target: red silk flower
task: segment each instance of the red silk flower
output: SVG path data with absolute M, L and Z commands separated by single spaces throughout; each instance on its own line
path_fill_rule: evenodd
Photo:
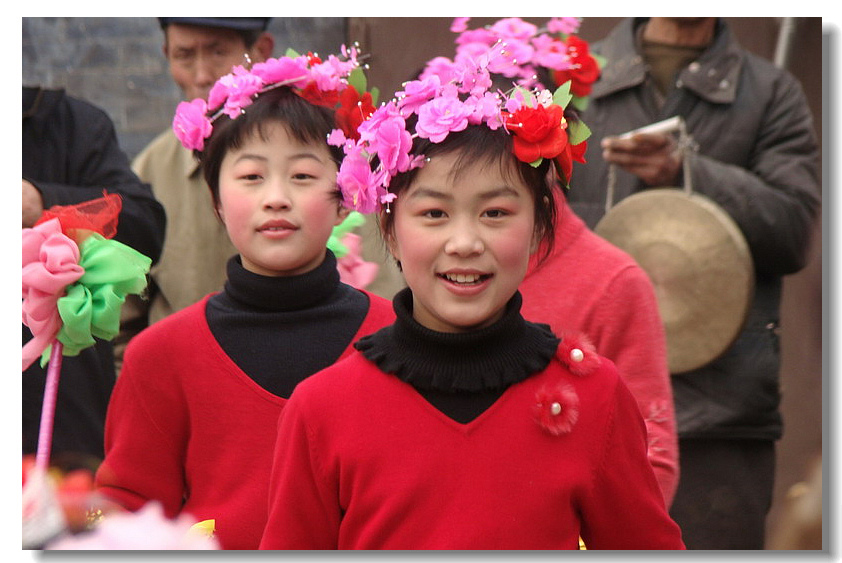
M 567 40 L 567 51 L 572 63 L 572 68 L 553 72 L 553 78 L 556 84 L 563 84 L 569 80 L 571 84 L 571 93 L 578 97 L 585 97 L 591 93 L 592 85 L 599 77 L 600 69 L 596 59 L 590 55 L 588 43 L 574 35 L 570 35 Z
M 566 130 L 562 127 L 563 109 L 559 106 L 554 104 L 547 107 L 540 105 L 536 107 L 522 107 L 514 113 L 506 115 L 506 126 L 513 134 L 513 146 L 514 152 L 518 159 L 524 162 L 531 163 L 541 158 L 554 158 L 561 154 L 569 144 Z
M 339 95 L 335 90 L 323 91 L 319 89 L 315 82 L 310 82 L 304 89 L 300 89 L 296 91 L 297 94 L 314 105 L 334 108 L 339 100 Z
M 568 143 L 564 150 L 556 158 L 562 173 L 564 182 L 569 184 L 572 173 L 573 165 L 573 161 L 585 163 L 584 157 L 587 147 L 587 141 L 583 141 L 575 145 Z
M 353 86 L 349 85 L 342 92 L 339 97 L 339 107 L 336 109 L 335 116 L 337 126 L 344 132 L 346 138 L 359 139 L 360 135 L 357 129 L 360 124 L 367 119 L 374 113 L 375 109 L 372 102 L 372 97 L 370 93 L 366 91 L 361 97 Z

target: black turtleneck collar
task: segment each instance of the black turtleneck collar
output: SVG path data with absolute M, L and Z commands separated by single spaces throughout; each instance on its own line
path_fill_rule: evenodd
M 315 269 L 300 275 L 275 277 L 265 276 L 248 271 L 243 267 L 240 255 L 235 255 L 227 261 L 227 278 L 224 291 L 241 306 L 258 310 L 285 311 L 294 311 L 308 308 L 318 303 L 326 301 L 338 288 L 340 281 L 336 258 L 332 251 L 328 249 L 324 261 Z
M 324 262 L 312 271 L 296 276 L 271 277 L 255 274 L 245 269 L 239 256 L 232 257 L 227 264 L 228 277 L 224 291 L 211 296 L 206 307 L 206 316 L 211 332 L 227 355 L 249 376 L 265 389 L 280 397 L 289 397 L 296 384 L 306 377 L 334 363 L 349 346 L 368 312 L 369 300 L 364 293 L 340 282 L 334 254 L 328 250 Z
M 499 391 L 544 369 L 556 351 L 559 341 L 547 325 L 528 322 L 520 314 L 522 299 L 518 291 L 507 304 L 504 316 L 492 325 L 478 330 L 461 333 L 446 333 L 434 331 L 418 323 L 412 316 L 412 293 L 408 287 L 394 296 L 393 305 L 397 317 L 394 324 L 359 340 L 354 346 L 383 371 L 394 375 L 418 389 L 448 392 L 476 392 Z

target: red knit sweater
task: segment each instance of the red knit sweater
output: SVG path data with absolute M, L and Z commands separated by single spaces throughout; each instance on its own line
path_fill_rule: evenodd
M 677 441 L 672 390 L 666 357 L 665 334 L 652 284 L 647 275 L 631 257 L 592 232 L 562 199 L 559 204 L 559 217 L 553 253 L 538 269 L 533 264 L 519 289 L 523 297 L 522 314 L 527 320 L 549 324 L 558 336 L 570 331 L 585 333 L 589 337 L 599 353 L 611 359 L 616 365 L 624 381 L 636 399 L 647 426 L 649 441 L 648 454 L 667 505 L 671 504 L 679 479 Z
M 267 549 L 577 549 L 580 534 L 589 549 L 683 549 L 679 528 L 669 517 L 646 455 L 645 427 L 633 399 L 610 361 L 605 360 L 588 374 L 574 376 L 566 366 L 564 342 L 546 370 L 508 388 L 490 408 L 467 424 L 456 423 L 426 401 L 411 385 L 382 372 L 359 352 L 304 381 L 296 388 L 281 417 L 270 490 L 269 518 L 260 548 Z M 594 365 L 594 354 L 589 351 L 581 365 Z M 562 405 L 559 415 L 550 414 L 552 401 Z
M 278 417 L 287 401 L 266 391 L 245 374 L 223 351 L 212 335 L 204 316 L 207 298 L 160 321 L 133 339 L 126 351 L 123 367 L 112 396 L 106 423 L 105 445 L 106 457 L 95 478 L 101 493 L 130 510 L 137 510 L 150 499 L 160 501 L 169 518 L 183 511 L 199 520 L 216 519 L 216 535 L 224 549 L 256 549 L 266 520 L 266 498 Z M 369 293 L 369 312 L 353 340 L 377 330 L 394 320 L 391 302 Z M 350 343 L 342 358 L 354 351 Z

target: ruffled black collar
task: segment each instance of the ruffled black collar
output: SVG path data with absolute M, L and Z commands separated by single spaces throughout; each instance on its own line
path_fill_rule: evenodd
M 393 307 L 397 317 L 395 323 L 359 340 L 354 346 L 383 371 L 394 375 L 418 389 L 451 392 L 478 392 L 504 389 L 544 369 L 556 351 L 559 341 L 547 325 L 534 323 L 524 320 L 520 313 L 522 298 L 518 291 L 508 303 L 503 318 L 489 327 L 465 333 L 444 333 L 431 330 L 418 323 L 412 316 L 412 293 L 408 287 L 394 296 Z

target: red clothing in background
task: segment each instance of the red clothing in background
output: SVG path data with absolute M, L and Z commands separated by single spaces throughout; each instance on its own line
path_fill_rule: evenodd
M 612 360 L 635 399 L 646 422 L 649 439 L 648 455 L 667 505 L 671 504 L 679 479 L 677 441 L 673 397 L 666 356 L 665 334 L 652 284 L 647 275 L 629 255 L 590 231 L 564 200 L 559 197 L 555 244 L 552 255 L 536 269 L 534 262 L 519 288 L 523 298 L 522 315 L 529 321 L 549 324 L 558 336 L 570 331 L 586 333 L 600 354 Z
M 216 519 L 216 535 L 223 549 L 257 549 L 266 518 L 266 499 L 278 418 L 287 400 L 266 391 L 239 368 L 224 352 L 212 335 L 205 316 L 206 296 L 202 301 L 166 317 L 133 339 L 127 349 L 123 366 L 109 406 L 105 438 L 106 458 L 97 474 L 97 484 L 101 493 L 130 510 L 137 510 L 150 499 L 160 501 L 169 518 L 184 511 L 199 520 Z M 368 293 L 370 309 L 353 340 L 376 330 L 395 319 L 390 301 Z M 354 351 L 350 343 L 342 357 Z

